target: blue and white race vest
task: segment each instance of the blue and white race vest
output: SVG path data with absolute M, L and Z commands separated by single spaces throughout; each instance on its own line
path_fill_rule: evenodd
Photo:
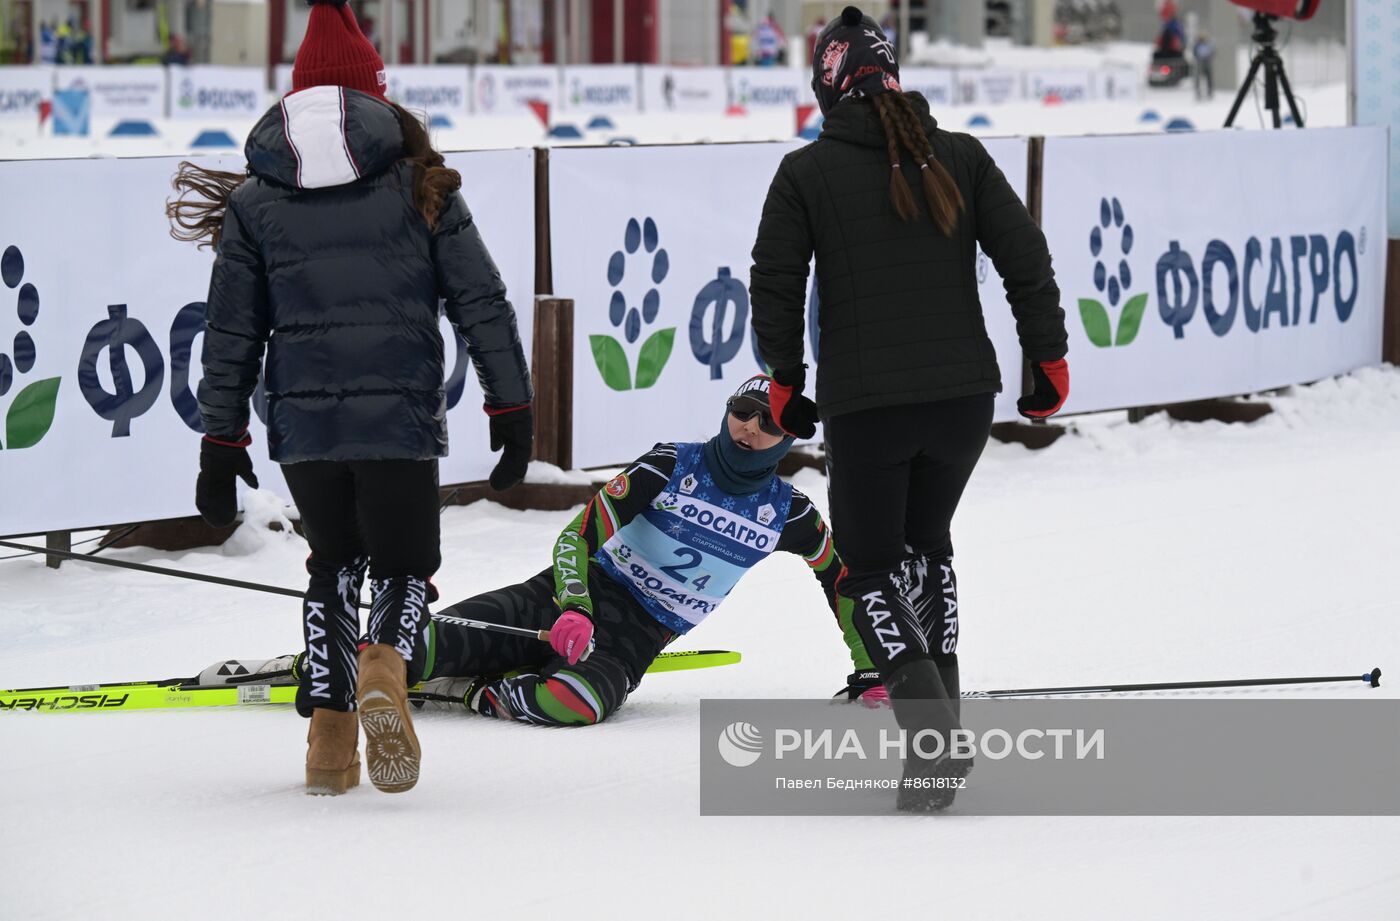
M 775 476 L 767 487 L 749 496 L 732 496 L 715 485 L 704 460 L 703 443 L 676 444 L 676 467 L 666 485 L 647 509 L 614 533 L 597 551 L 594 558 L 612 577 L 626 586 L 657 622 L 682 635 L 701 622 L 726 597 L 748 569 L 769 555 L 776 547 L 791 507 L 793 487 Z

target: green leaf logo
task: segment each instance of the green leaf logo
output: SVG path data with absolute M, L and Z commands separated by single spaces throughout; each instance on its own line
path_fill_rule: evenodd
M 642 346 L 638 362 L 636 385 L 638 389 L 648 388 L 655 384 L 671 353 L 675 334 L 675 327 L 659 330 L 650 336 Z
M 1115 346 L 1124 346 L 1133 342 L 1139 331 L 1142 319 L 1147 305 L 1148 296 L 1145 292 L 1133 297 L 1126 302 L 1119 320 L 1119 324 L 1115 341 Z
M 611 337 L 604 335 L 590 335 L 589 339 L 594 361 L 607 386 L 614 390 L 623 391 L 631 389 L 631 375 L 628 361 L 621 344 Z
M 9 409 L 6 418 L 6 440 L 11 450 L 30 447 L 36 444 L 45 436 L 52 424 L 55 412 L 56 400 L 61 378 L 55 377 L 32 383 L 19 393 Z
M 1110 320 L 1107 311 L 1098 301 L 1087 298 L 1081 298 L 1078 302 L 1082 320 L 1086 334 L 1092 344 L 1098 347 L 1108 347 L 1112 341 L 1112 333 Z

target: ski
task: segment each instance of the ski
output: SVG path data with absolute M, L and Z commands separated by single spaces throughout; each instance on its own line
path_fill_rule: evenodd
M 228 660 L 206 668 L 198 676 L 142 681 L 0 690 L 0 711 L 61 712 L 100 712 L 117 710 L 168 709 L 294 703 L 296 684 L 289 668 L 267 668 L 278 660 Z M 734 665 L 741 661 L 741 653 L 724 650 L 688 650 L 661 653 L 648 669 L 648 674 Z M 409 691 L 411 697 L 418 691 L 416 686 Z

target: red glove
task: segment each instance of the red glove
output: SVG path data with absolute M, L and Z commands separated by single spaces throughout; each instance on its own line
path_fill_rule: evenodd
M 567 610 L 559 616 L 549 631 L 549 641 L 555 653 L 566 658 L 569 664 L 573 665 L 588 658 L 594 647 L 593 633 L 594 629 L 592 621 L 584 614 L 575 610 Z
M 1032 393 L 1021 397 L 1017 402 L 1018 410 L 1026 418 L 1046 418 L 1058 412 L 1062 407 L 1069 394 L 1069 375 L 1067 362 L 1064 358 L 1053 361 L 1032 364 L 1033 386 Z
M 769 407 L 773 418 L 784 431 L 793 436 L 804 439 L 814 437 L 816 430 L 816 423 L 819 419 L 817 406 L 812 400 L 802 395 L 805 384 L 805 364 L 791 369 L 778 369 L 773 372 L 773 381 L 769 389 Z

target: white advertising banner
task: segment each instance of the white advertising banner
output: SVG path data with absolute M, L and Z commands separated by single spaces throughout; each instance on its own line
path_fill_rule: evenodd
M 543 101 L 552 107 L 559 105 L 560 86 L 559 69 L 551 66 L 476 65 L 471 69 L 472 102 L 473 112 L 477 114 L 497 114 L 516 115 L 530 113 L 529 102 L 533 100 Z
M 717 430 L 725 398 L 747 377 L 762 370 L 752 330 L 748 286 L 751 251 L 768 186 L 781 158 L 799 144 L 786 143 L 554 150 L 550 154 L 553 273 L 556 293 L 575 300 L 573 462 L 580 467 L 622 464 L 661 440 L 706 440 Z M 1003 363 L 1009 391 L 998 405 L 998 419 L 1012 418 L 1020 381 L 1020 354 L 1011 315 L 996 274 L 979 253 L 978 270 L 988 329 Z M 1024 194 L 1027 147 L 1022 139 L 997 139 L 986 143 L 1020 194 Z M 817 295 L 809 279 L 807 361 L 815 365 Z
M 37 65 L 33 66 L 12 66 L 0 67 L 0 120 L 16 119 L 37 120 L 41 101 L 51 98 L 54 82 L 54 67 Z
M 717 67 L 686 67 L 642 66 L 642 104 L 645 112 L 723 112 L 727 104 L 728 83 L 725 69 Z
M 199 423 L 195 398 L 212 253 L 171 239 L 162 208 L 179 158 L 0 162 L 0 185 L 6 205 L 20 213 L 84 213 L 88 219 L 75 222 L 12 222 L 0 237 L 0 279 L 15 308 L 0 325 L 0 534 L 25 533 L 193 515 Z M 507 282 L 528 336 L 532 311 L 533 229 L 518 218 L 518 201 L 532 197 L 533 165 L 529 150 L 450 154 L 448 163 L 463 172 L 467 200 Z M 449 342 L 447 368 L 452 453 L 442 465 L 442 483 L 483 479 L 493 464 L 479 389 L 458 348 Z M 287 495 L 278 467 L 268 461 L 261 400 L 254 399 L 252 456 L 262 485 Z M 198 162 L 223 170 L 242 170 L 242 157 L 209 157 Z
M 169 117 L 173 119 L 224 119 L 253 120 L 259 118 L 267 107 L 264 71 L 260 68 L 192 66 L 169 68 Z
M 799 144 L 783 143 L 587 149 L 561 148 L 550 151 L 551 247 L 555 292 L 575 302 L 573 456 L 575 467 L 622 464 L 647 451 L 656 441 L 709 439 L 722 420 L 724 400 L 744 379 L 762 370 L 753 345 L 747 289 L 751 250 L 768 187 L 781 158 Z
M 729 100 L 731 105 L 738 105 L 749 109 L 772 108 L 792 108 L 799 105 L 816 104 L 816 100 L 811 88 L 811 75 L 809 71 L 785 67 L 738 67 L 729 69 Z
M 466 116 L 471 109 L 468 95 L 469 77 L 468 67 L 460 65 L 424 65 L 420 66 L 386 66 L 387 97 L 410 111 L 425 113 L 429 116 Z
M 1088 102 L 1093 98 L 1096 81 L 1095 73 L 1087 70 L 1047 70 L 1027 72 L 1025 80 L 1027 96 L 1031 101 L 1043 101 L 1052 95 L 1064 103 Z
M 1007 102 L 1017 102 L 1025 99 L 1024 74 L 1020 71 L 976 70 L 958 70 L 957 74 L 959 103 L 969 105 L 997 105 Z
M 164 119 L 167 99 L 167 73 L 164 67 L 156 65 L 143 66 L 133 65 L 85 65 L 81 66 L 60 66 L 55 69 L 55 88 L 61 90 L 85 88 L 91 92 L 92 117 L 96 119 L 121 118 L 146 119 Z
M 934 111 L 957 104 L 957 89 L 956 72 L 950 69 L 923 67 L 901 67 L 899 77 L 901 88 L 907 92 L 918 92 L 926 98 Z
M 1386 132 L 1377 128 L 1338 128 L 1288 132 L 1211 132 L 1174 135 L 1047 139 L 1044 153 L 1042 215 L 1067 316 L 1072 387 L 1066 411 L 1086 411 L 1170 403 L 1253 392 L 1318 379 L 1380 362 L 1384 291 Z
M 562 75 L 563 82 L 561 107 L 564 111 L 584 115 L 638 112 L 640 108 L 639 68 L 635 65 L 594 66 L 563 67 Z

